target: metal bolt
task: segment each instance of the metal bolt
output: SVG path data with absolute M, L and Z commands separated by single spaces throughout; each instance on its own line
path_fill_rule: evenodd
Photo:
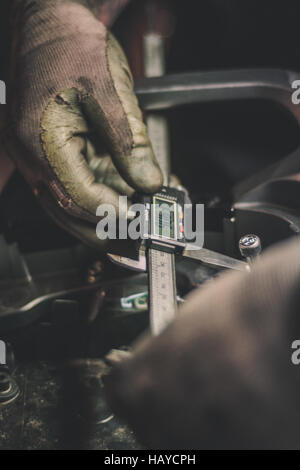
M 261 243 L 260 239 L 257 235 L 251 234 L 247 234 L 240 239 L 239 243 L 239 247 L 241 254 L 245 259 L 246 257 L 248 261 L 253 261 L 253 259 L 257 257 L 261 252 Z

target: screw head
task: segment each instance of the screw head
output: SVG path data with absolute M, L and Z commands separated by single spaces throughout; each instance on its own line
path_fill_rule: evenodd
M 257 239 L 258 237 L 254 235 L 247 235 L 243 237 L 242 238 L 240 242 L 242 246 L 253 246 L 256 242 L 257 244 Z
M 256 256 L 260 254 L 261 250 L 261 243 L 260 239 L 257 235 L 253 234 L 247 234 L 240 239 L 239 244 L 239 248 L 242 256 L 245 257 L 249 257 L 251 258 Z

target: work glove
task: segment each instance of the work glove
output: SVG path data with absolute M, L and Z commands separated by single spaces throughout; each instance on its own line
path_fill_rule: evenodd
M 34 193 L 59 224 L 83 240 L 99 248 L 100 241 L 96 236 L 96 209 L 101 204 L 112 204 L 118 216 L 119 194 L 131 196 L 134 191 L 155 192 L 162 184 L 162 174 L 155 159 L 133 88 L 133 80 L 124 53 L 116 40 L 96 17 L 88 5 L 97 5 L 97 1 L 79 0 L 14 0 L 13 5 L 13 26 L 14 37 L 9 104 L 5 142 L 6 148 L 33 189 Z
M 152 449 L 211 449 L 300 448 L 299 434 L 300 406 L 300 366 L 293 365 L 299 363 L 300 354 L 294 341 L 300 340 L 300 240 L 296 239 L 274 248 L 264 254 L 249 273 L 228 273 L 196 290 L 188 297 L 177 318 L 160 336 L 146 340 L 139 344 L 132 358 L 116 366 L 105 379 L 106 396 L 113 411 L 130 425 L 141 442 Z

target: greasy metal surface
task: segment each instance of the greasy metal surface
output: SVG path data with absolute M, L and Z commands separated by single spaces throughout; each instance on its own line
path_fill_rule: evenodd
M 87 432 L 87 422 L 79 419 L 78 414 L 67 412 L 63 399 L 62 380 L 58 368 L 52 364 L 44 362 L 22 365 L 18 367 L 15 376 L 21 390 L 21 395 L 15 402 L 7 406 L 0 408 L 0 450 L 12 449 L 39 450 L 71 449 L 82 448 L 105 450 L 140 449 L 132 434 L 125 426 L 118 423 L 115 419 L 107 423 L 92 425 L 92 432 Z M 84 430 L 84 436 L 80 433 Z
M 300 124 L 300 108 L 292 103 L 291 95 L 294 91 L 292 87 L 293 81 L 299 79 L 299 73 L 277 69 L 245 69 L 241 70 L 228 70 L 208 72 L 198 72 L 168 75 L 161 77 L 141 79 L 136 82 L 136 92 L 143 110 L 161 110 L 183 105 L 207 102 L 215 102 L 246 99 L 262 99 L 272 101 L 281 105 L 289 111 Z

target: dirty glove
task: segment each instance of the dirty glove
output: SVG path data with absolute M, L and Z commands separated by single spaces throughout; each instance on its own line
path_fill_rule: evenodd
M 192 293 L 184 305 L 177 320 L 158 337 L 151 339 L 140 345 L 134 357 L 116 368 L 105 380 L 107 398 L 113 410 L 129 423 L 141 441 L 152 449 L 185 449 L 300 448 L 298 428 L 300 416 L 300 368 L 292 364 L 293 350 L 291 346 L 294 340 L 300 340 L 299 316 L 300 294 L 300 239 L 285 243 L 272 249 L 261 258 L 250 273 L 228 273 Z
M 118 210 L 119 194 L 131 195 L 134 190 L 149 192 L 157 190 L 162 185 L 162 176 L 151 147 L 133 89 L 132 77 L 125 57 L 118 43 L 87 6 L 98 2 L 85 0 L 15 0 L 13 13 L 14 23 L 14 41 L 12 65 L 12 86 L 9 101 L 11 105 L 7 121 L 9 126 L 5 144 L 11 156 L 32 186 L 35 193 L 58 223 L 89 243 L 99 244 L 95 234 L 96 209 L 101 204 L 110 203 Z

